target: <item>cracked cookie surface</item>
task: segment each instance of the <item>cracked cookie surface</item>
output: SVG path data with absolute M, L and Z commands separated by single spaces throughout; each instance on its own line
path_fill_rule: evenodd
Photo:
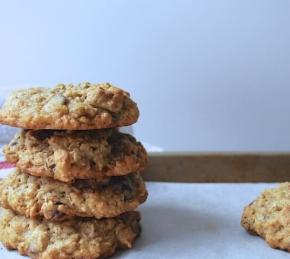
M 138 212 L 129 212 L 115 218 L 103 219 L 80 218 L 69 220 L 65 222 L 51 222 L 44 220 L 39 220 L 29 219 L 16 214 L 9 210 L 5 210 L 0 219 L 0 241 L 9 249 L 14 249 L 18 250 L 20 254 L 29 256 L 36 259 L 65 259 L 69 258 L 76 259 L 88 259 L 103 258 L 111 255 L 119 248 L 131 248 L 134 241 L 140 233 L 140 226 L 139 224 L 140 216 Z
M 106 217 L 114 217 L 126 212 L 134 210 L 147 199 L 147 192 L 143 181 L 139 173 L 133 173 L 127 176 L 117 176 L 109 178 L 100 183 L 93 180 L 77 180 L 70 185 L 45 177 L 36 177 L 23 173 L 17 169 L 0 182 L 0 203 L 1 207 L 12 210 L 20 214 L 30 218 L 43 218 L 53 221 L 62 221 L 76 216 L 101 218 Z
M 36 176 L 43 176 L 50 177 L 65 182 L 69 182 L 78 179 L 89 179 L 93 178 L 100 181 L 107 177 L 112 176 L 125 175 L 134 172 L 143 170 L 147 162 L 147 154 L 141 143 L 137 142 L 135 138 L 127 134 L 121 133 L 116 129 L 107 129 L 103 130 L 75 131 L 36 130 L 21 130 L 8 145 L 4 147 L 3 151 L 8 162 L 13 163 L 24 172 Z
M 279 185 L 277 188 L 266 190 L 255 200 L 247 206 L 245 208 L 242 217 L 241 221 L 241 225 L 250 233 L 258 235 L 264 238 L 268 244 L 272 247 L 290 251 L 290 183 L 288 182 Z
M 13 92 L 7 99 L 0 111 L 0 123 L 16 127 L 31 129 L 56 129 L 79 130 L 110 128 L 130 125 L 136 122 L 139 116 L 138 108 L 136 104 L 130 97 L 129 93 L 108 83 L 93 84 L 88 82 L 75 85 L 71 84 L 59 84 L 52 88 L 30 88 Z

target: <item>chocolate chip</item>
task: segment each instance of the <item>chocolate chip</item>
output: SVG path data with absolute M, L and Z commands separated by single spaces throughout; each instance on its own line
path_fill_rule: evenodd
M 66 215 L 63 213 L 57 210 L 53 212 L 51 219 L 55 220 L 59 220 L 63 219 Z
M 133 190 L 132 186 L 128 183 L 125 183 L 121 185 L 121 189 L 124 195 L 125 202 L 126 201 L 130 201 L 129 200 L 133 199 Z
M 124 199 L 125 201 L 129 201 L 133 199 L 134 196 L 131 190 L 129 191 L 130 190 L 126 190 L 122 193 L 124 193 Z
M 89 161 L 90 165 L 91 168 L 95 168 L 96 166 L 96 162 L 91 160 Z
M 14 146 L 18 144 L 16 143 L 18 142 L 14 141 L 10 143 L 10 146 Z
M 52 130 L 34 130 L 36 131 L 31 131 L 31 135 L 36 138 L 40 140 L 44 140 L 44 139 L 48 138 L 53 135 L 54 131 Z
M 51 164 L 49 167 L 49 169 L 54 170 L 56 166 L 55 164 Z
M 115 177 L 111 177 L 111 179 L 110 184 L 113 185 L 117 186 L 122 194 L 124 195 L 124 200 L 127 201 L 131 200 L 134 196 L 133 191 L 134 189 L 132 180 L 130 176 L 125 177 L 123 176 L 113 176 Z
M 113 156 L 122 153 L 124 146 L 123 144 L 122 146 L 122 136 L 119 134 L 113 134 L 108 138 L 108 142 L 112 148 L 111 152 Z
M 89 181 L 85 180 L 76 180 L 73 184 L 73 186 L 77 188 L 82 190 L 87 189 L 92 189 L 92 186 Z

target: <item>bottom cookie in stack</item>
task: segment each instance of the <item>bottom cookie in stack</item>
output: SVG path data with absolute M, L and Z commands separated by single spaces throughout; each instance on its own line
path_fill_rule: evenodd
M 271 247 L 285 250 L 290 251 L 290 183 L 281 183 L 277 188 L 266 190 L 254 201 L 247 206 L 244 210 L 241 221 L 241 224 L 249 233 L 258 235 L 264 238 Z
M 140 216 L 138 212 L 128 212 L 117 217 L 105 219 L 81 218 L 70 219 L 64 222 L 52 222 L 44 220 L 40 220 L 30 219 L 16 214 L 10 210 L 5 210 L 0 220 L 0 238 L 2 243 L 9 249 L 17 249 L 23 255 L 27 255 L 32 258 L 47 259 L 65 259 L 69 258 L 80 259 L 84 258 L 89 259 L 104 257 L 112 255 L 117 248 L 130 248 L 140 232 L 140 226 L 139 224 Z

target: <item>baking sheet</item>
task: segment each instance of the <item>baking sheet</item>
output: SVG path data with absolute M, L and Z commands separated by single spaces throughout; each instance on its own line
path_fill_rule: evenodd
M 276 186 L 276 184 L 192 184 L 170 183 L 152 183 L 147 183 L 149 194 L 147 202 L 141 206 L 143 232 L 133 249 L 126 251 L 119 252 L 114 258 L 138 259 L 159 258 L 236 258 L 253 258 L 270 259 L 289 258 L 289 253 L 271 248 L 259 237 L 250 235 L 243 230 L 240 226 L 240 217 L 244 206 L 250 202 L 264 189 Z M 0 253 L 1 258 L 11 259 L 26 258 L 17 255 L 15 252 L 8 252 L 1 246 Z

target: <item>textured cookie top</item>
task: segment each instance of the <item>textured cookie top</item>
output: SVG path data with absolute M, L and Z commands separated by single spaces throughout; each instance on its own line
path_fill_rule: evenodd
M 241 222 L 242 226 L 251 233 L 259 235 L 263 237 L 271 247 L 278 248 L 290 251 L 290 183 L 283 183 L 274 189 L 270 189 L 265 191 L 254 201 L 247 206 L 244 210 Z
M 93 178 L 97 180 L 103 180 L 105 177 L 130 174 L 132 172 L 143 170 L 147 162 L 147 155 L 145 150 L 141 143 L 137 142 L 135 138 L 127 134 L 121 133 L 115 129 L 108 129 L 104 130 L 70 131 L 38 130 L 39 131 L 29 130 L 20 131 L 10 143 L 3 149 L 7 162 L 14 163 L 23 171 L 35 176 L 47 176 L 61 181 L 68 182 L 78 179 L 88 179 Z
M 138 173 L 134 173 L 127 176 L 117 177 L 112 177 L 100 183 L 93 180 L 77 180 L 71 185 L 54 180 L 50 178 L 29 176 L 16 170 L 0 182 L 0 203 L 2 207 L 13 210 L 22 215 L 32 218 L 43 218 L 53 221 L 62 221 L 76 216 L 101 218 L 106 217 L 114 217 L 126 212 L 134 210 L 147 199 L 147 192 L 143 181 Z
M 71 220 L 60 223 L 28 219 L 23 216 L 16 215 L 11 211 L 6 210 L 0 219 L 0 241 L 9 249 L 17 249 L 21 254 L 30 256 L 31 258 L 44 259 L 86 259 L 103 258 L 111 255 L 119 248 L 131 248 L 134 241 L 140 232 L 140 227 L 139 223 L 140 217 L 139 213 L 135 212 L 130 212 L 115 218 L 109 219 L 81 219 Z
M 87 82 L 76 85 L 68 84 L 60 84 L 52 88 L 33 88 L 15 91 L 8 98 L 0 111 L 0 123 L 22 128 L 33 129 L 59 129 L 78 130 L 97 129 L 124 126 L 132 124 L 138 120 L 139 112 L 136 103 L 131 100 L 129 94 L 125 91 L 113 86 L 109 83 L 93 84 Z

